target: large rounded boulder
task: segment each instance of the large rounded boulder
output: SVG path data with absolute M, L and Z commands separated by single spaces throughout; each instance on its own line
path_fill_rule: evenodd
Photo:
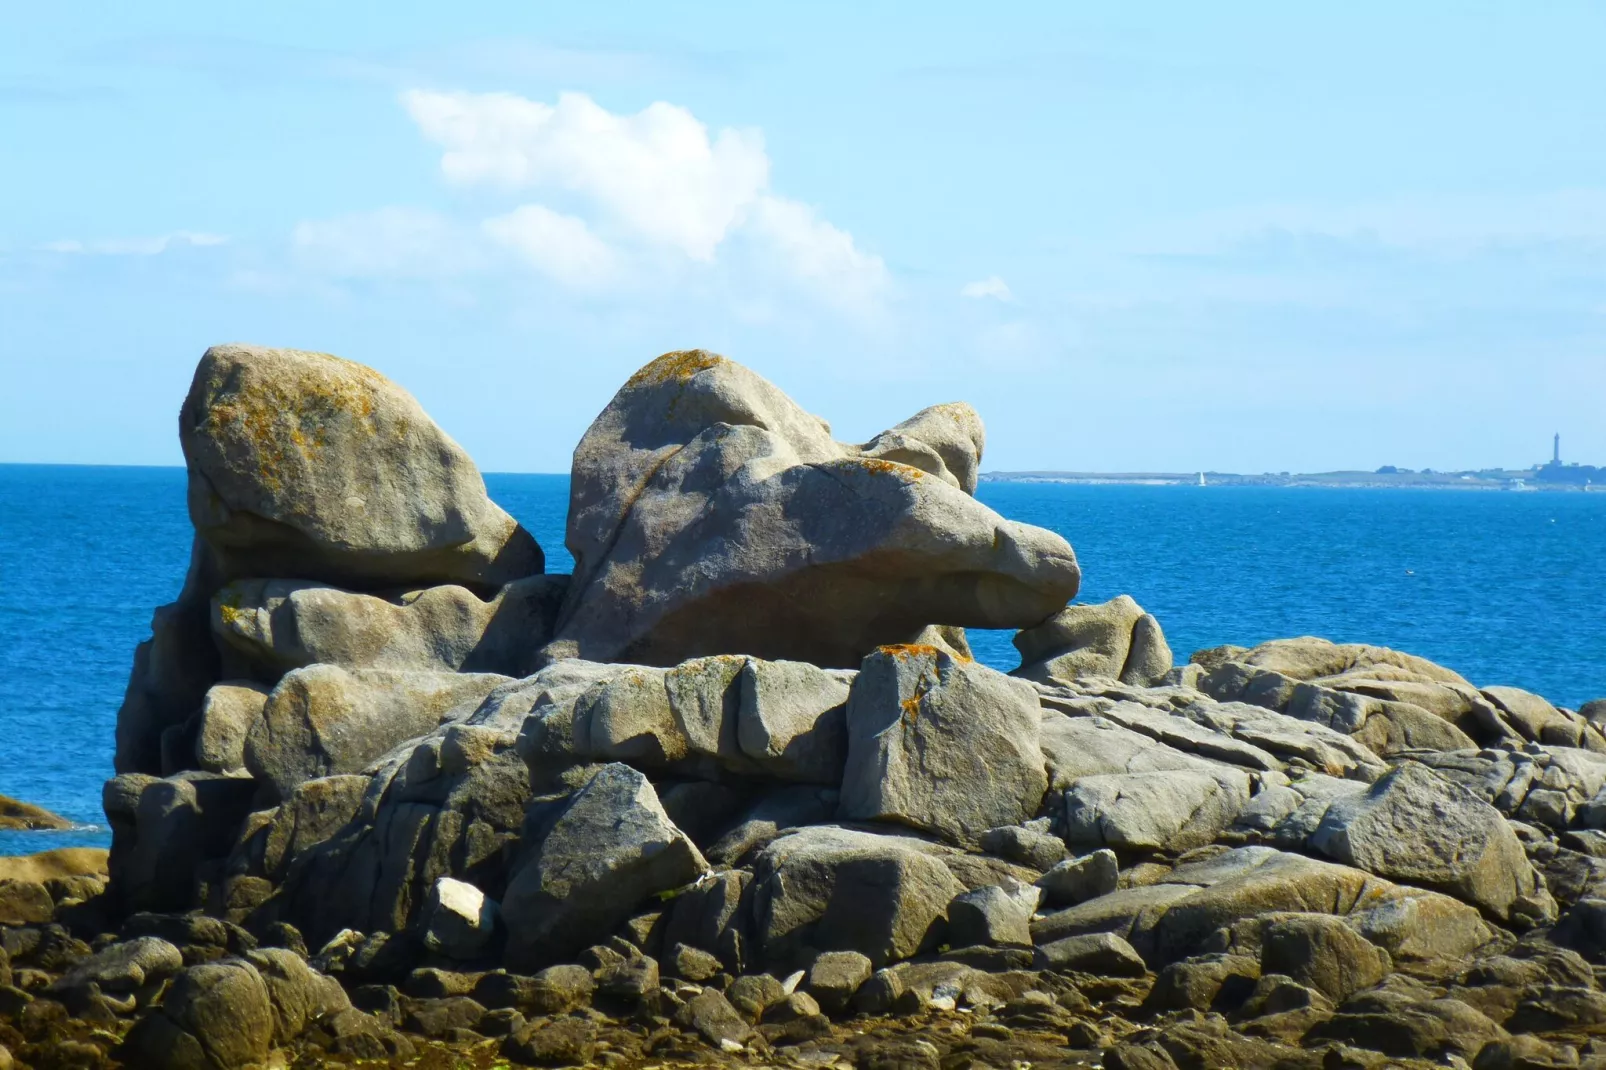
M 181 444 L 189 467 L 189 509 L 198 533 L 218 556 L 223 575 L 314 578 L 360 587 L 455 582 L 486 590 L 543 570 L 543 554 L 533 538 L 488 498 L 480 474 L 467 453 L 430 419 L 412 396 L 371 368 L 326 354 L 240 345 L 209 348 L 200 363 L 180 415 Z
M 851 668 L 878 645 L 909 641 L 929 624 L 992 628 L 1032 627 L 1063 607 L 1078 589 L 1080 574 L 1072 548 L 1053 532 L 1005 520 L 972 497 L 983 438 L 980 420 L 967 405 L 945 405 L 927 409 L 861 447 L 836 442 L 824 421 L 805 412 L 772 384 L 735 362 L 701 351 L 666 354 L 634 374 L 594 422 L 575 450 L 566 541 L 577 565 L 549 656 L 668 665 L 695 656 L 736 653 Z

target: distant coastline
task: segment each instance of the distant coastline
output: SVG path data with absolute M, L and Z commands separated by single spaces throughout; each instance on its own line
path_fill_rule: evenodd
M 1606 492 L 1606 482 L 1563 482 L 1545 479 L 1541 469 L 1460 471 L 1454 472 L 1387 470 L 1377 471 L 1341 471 L 1317 473 L 1273 473 L 1251 474 L 1206 471 L 1181 473 L 1036 471 L 981 473 L 980 481 L 994 483 L 1055 483 L 1085 485 L 1108 485 L 1199 486 L 1205 486 L 1388 489 L 1433 489 L 1444 490 Z

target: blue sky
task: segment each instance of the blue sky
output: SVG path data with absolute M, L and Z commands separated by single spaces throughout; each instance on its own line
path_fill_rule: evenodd
M 322 349 L 371 364 L 403 383 L 489 471 L 562 471 L 584 427 L 631 370 L 666 349 L 702 345 L 752 365 L 856 440 L 937 401 L 970 400 L 989 424 L 988 469 L 1317 470 L 1341 467 L 1522 465 L 1545 458 L 1555 430 L 1571 458 L 1606 464 L 1606 6 L 1564 0 L 1535 5 L 1420 1 L 1410 4 L 621 4 L 13 4 L 0 28 L 0 461 L 178 463 L 174 418 L 199 352 L 222 340 Z

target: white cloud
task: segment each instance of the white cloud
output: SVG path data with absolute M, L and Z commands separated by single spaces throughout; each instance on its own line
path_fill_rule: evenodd
M 811 207 L 786 198 L 766 195 L 758 199 L 751 214 L 751 227 L 755 235 L 772 249 L 782 269 L 839 305 L 861 307 L 872 303 L 883 293 L 888 280 L 883 258 L 858 250 L 850 234 L 819 218 Z
M 91 241 L 68 239 L 45 243 L 39 247 L 41 251 L 69 255 L 146 256 L 158 255 L 175 247 L 210 247 L 225 244 L 228 239 L 224 236 L 201 232 L 179 231 L 146 238 L 120 239 L 107 239 Z
M 470 216 L 396 207 L 297 225 L 291 241 L 298 260 L 329 278 L 443 278 L 476 274 L 487 277 L 521 267 L 570 289 L 609 290 L 635 301 L 674 295 L 687 299 L 714 296 L 742 308 L 789 307 L 800 294 L 860 315 L 872 312 L 891 287 L 883 259 L 860 248 L 850 233 L 823 218 L 815 208 L 769 189 L 770 162 L 758 130 L 710 129 L 686 109 L 660 101 L 632 114 L 613 114 L 582 93 L 563 93 L 553 105 L 507 93 L 403 92 L 401 102 L 426 138 L 441 148 L 441 172 L 454 185 L 477 187 L 474 203 L 493 205 Z
M 633 115 L 614 115 L 582 93 L 561 93 L 555 106 L 507 93 L 444 93 L 414 90 L 402 95 L 404 105 L 425 136 L 445 149 L 440 165 L 447 179 L 465 185 L 486 184 L 509 189 L 545 188 L 570 192 L 590 202 L 608 223 L 636 239 L 676 247 L 693 260 L 712 261 L 715 249 L 768 184 L 769 162 L 759 133 L 725 128 L 711 139 L 707 127 L 684 108 L 659 101 Z
M 611 249 L 591 232 L 584 220 L 559 213 L 540 205 L 525 205 L 506 215 L 485 220 L 481 228 L 495 241 L 511 249 L 539 272 L 564 285 L 580 288 L 596 286 L 607 280 L 615 270 L 615 257 Z
M 962 297 L 974 299 L 992 298 L 1006 303 L 1013 302 L 1014 297 L 1008 285 L 998 276 L 994 275 L 984 279 L 970 282 L 964 285 L 959 292 Z
M 435 278 L 460 274 L 478 267 L 484 258 L 476 247 L 477 236 L 446 217 L 427 210 L 405 207 L 385 207 L 373 211 L 299 223 L 292 233 L 292 245 L 298 260 L 320 272 L 338 277 Z

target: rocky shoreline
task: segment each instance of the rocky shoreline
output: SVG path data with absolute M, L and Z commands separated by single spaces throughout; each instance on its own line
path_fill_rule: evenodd
M 369 369 L 320 354 L 224 345 L 205 354 L 179 417 L 196 539 L 184 588 L 136 653 L 104 799 L 113 848 L 0 861 L 0 1065 L 208 1068 L 382 1064 L 426 1067 L 744 1065 L 891 1070 L 994 1068 L 1606 1067 L 1606 700 L 1572 711 L 1390 649 L 1301 638 L 1174 657 L 1159 623 L 1128 597 L 1080 606 L 1076 555 L 1057 534 L 1003 519 L 974 499 L 985 432 L 967 405 L 938 405 L 856 446 L 739 364 L 700 351 L 666 354 L 628 380 L 576 447 L 567 535 L 574 575 L 547 575 L 537 542 L 489 500 L 475 466 L 403 390 Z M 1004 675 L 971 659 L 963 628 L 1014 628 L 1022 666 Z

